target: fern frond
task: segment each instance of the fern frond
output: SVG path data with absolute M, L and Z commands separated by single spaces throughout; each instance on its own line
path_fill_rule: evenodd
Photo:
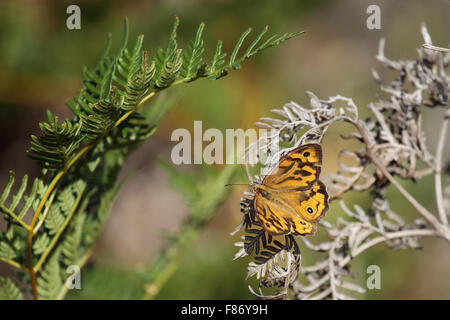
M 155 62 L 156 70 L 155 76 L 152 82 L 152 87 L 156 89 L 160 89 L 165 88 L 171 85 L 175 80 L 180 70 L 183 63 L 182 50 L 178 49 L 178 45 L 176 40 L 177 32 L 177 28 L 179 24 L 179 18 L 175 16 L 175 20 L 171 35 L 166 49 L 158 49 L 156 58 Z
M 78 97 L 74 97 L 73 100 L 67 100 L 66 104 L 76 116 L 75 120 L 79 119 L 84 112 L 90 112 L 89 103 L 97 103 L 100 96 L 100 87 L 102 80 L 110 69 L 111 65 L 114 60 L 110 53 L 112 42 L 112 37 L 110 33 L 107 38 L 106 45 L 103 55 L 96 67 L 92 70 L 89 70 L 84 66 L 82 75 L 83 79 L 83 86 L 79 93 Z
M 113 86 L 113 82 L 116 69 L 118 65 L 118 63 L 116 62 L 111 64 L 106 75 L 103 79 L 101 83 L 100 90 L 100 100 L 98 101 L 108 101 L 110 98 L 112 91 L 111 93 Z
M 60 207 L 56 206 L 52 206 L 46 218 L 44 223 L 45 227 L 49 230 L 49 234 L 52 235 L 56 234 L 61 226 L 63 225 L 64 221 L 64 217 L 63 213 L 60 208 Z
M 35 255 L 39 255 L 43 253 L 46 249 L 48 246 L 50 242 L 50 238 L 48 237 L 47 233 L 43 233 L 39 235 L 36 240 L 33 244 L 33 251 Z
M 76 216 L 73 221 L 67 235 L 62 243 L 62 252 L 64 256 L 64 264 L 67 266 L 76 265 L 80 255 L 83 232 L 83 226 L 85 221 L 86 215 L 83 211 L 82 214 Z
M 84 181 L 80 180 L 76 180 L 58 192 L 56 198 L 53 202 L 45 219 L 44 224 L 50 235 L 57 234 L 55 233 L 59 232 L 66 219 L 71 215 L 76 208 L 80 196 L 83 192 L 86 185 Z
M 206 67 L 205 76 L 212 80 L 218 79 L 228 74 L 228 69 L 238 69 L 241 67 L 241 63 L 247 59 L 263 50 L 280 44 L 285 41 L 302 34 L 304 32 L 290 33 L 285 33 L 280 36 L 276 34 L 270 37 L 261 44 L 260 43 L 263 37 L 268 31 L 268 26 L 266 26 L 256 37 L 250 44 L 245 51 L 242 56 L 238 57 L 238 54 L 247 38 L 252 31 L 251 27 L 244 31 L 238 40 L 230 56 L 228 63 L 225 65 L 225 58 L 227 54 L 222 52 L 222 41 L 217 42 L 213 59 Z
M 126 81 L 127 79 L 127 85 L 131 84 L 135 79 L 138 75 L 142 68 L 144 55 L 143 54 L 142 46 L 144 37 L 143 35 L 139 35 L 137 39 L 134 47 L 132 55 L 131 55 L 127 64 L 128 69 L 127 76 Z
M 12 239 L 14 226 L 18 224 L 27 230 L 28 226 L 23 220 L 24 217 L 32 205 L 36 198 L 37 194 L 41 192 L 44 187 L 40 179 L 35 179 L 29 194 L 25 194 L 28 184 L 28 176 L 25 174 L 17 192 L 11 197 L 11 201 L 8 206 L 6 202 L 8 201 L 13 185 L 14 185 L 16 176 L 14 171 L 9 171 L 10 177 L 0 197 L 0 211 L 10 217 L 6 218 L 9 222 L 6 234 L 9 239 Z M 17 214 L 15 211 L 21 201 L 23 199 L 23 205 Z
M 23 219 L 28 211 L 33 205 L 43 190 L 44 187 L 41 179 L 35 179 L 29 194 L 25 194 L 28 184 L 28 175 L 24 176 L 20 185 L 16 193 L 10 196 L 15 180 L 15 173 L 10 170 L 10 177 L 0 197 L 0 212 L 6 215 L 3 217 L 6 221 L 6 228 L 5 232 L 0 232 L 0 259 L 19 269 L 24 269 L 22 263 L 25 257 L 26 239 L 26 234 L 29 230 L 29 226 Z M 14 212 L 19 208 L 18 213 Z
M 201 23 L 197 31 L 196 35 L 194 39 L 190 41 L 187 49 L 184 54 L 184 60 L 181 69 L 180 73 L 182 78 L 186 79 L 186 81 L 191 81 L 203 75 L 205 68 L 205 64 L 204 64 L 201 56 L 205 50 L 203 44 L 202 35 L 205 24 Z
M 241 63 L 247 59 L 263 50 L 280 44 L 285 41 L 297 36 L 304 32 L 289 33 L 285 33 L 281 35 L 274 34 L 270 37 L 260 45 L 258 47 L 258 44 L 269 29 L 267 25 L 258 35 L 255 39 L 240 58 L 237 58 L 237 55 L 242 46 L 243 43 L 251 31 L 251 28 L 247 29 L 241 36 L 238 41 L 230 57 L 229 64 L 225 67 L 228 68 L 238 69 L 241 67 Z
M 85 136 L 86 142 L 91 143 L 97 140 L 108 133 L 115 125 L 116 121 L 120 118 L 121 112 L 121 107 L 123 104 L 123 99 L 119 99 L 113 91 L 112 96 L 105 100 L 100 100 L 97 104 L 92 105 L 90 114 L 81 114 L 82 124 L 81 130 Z
M 28 156 L 33 159 L 37 160 L 40 165 L 44 168 L 55 170 L 59 170 L 65 167 L 79 147 L 80 141 L 78 137 L 79 133 L 79 125 L 73 125 L 71 121 L 67 119 L 61 124 L 51 111 L 47 110 L 47 114 L 48 122 L 41 122 L 39 125 L 43 134 L 41 137 L 31 136 L 31 147 L 28 151 Z
M 107 178 L 109 180 L 104 182 L 108 188 L 102 190 L 97 193 L 95 189 L 90 192 L 96 195 L 96 201 L 94 204 L 96 208 L 95 214 L 86 216 L 86 221 L 83 225 L 83 243 L 88 247 L 92 245 L 98 237 L 102 227 L 114 202 L 116 196 L 124 184 L 134 172 L 128 175 L 115 185 L 115 180 L 119 171 L 121 166 L 116 164 L 123 162 L 119 157 L 113 157 L 108 165 L 111 167 L 107 171 L 109 174 Z M 99 174 L 103 175 L 106 170 L 100 166 L 99 170 Z M 91 201 L 90 205 L 92 205 Z
M 58 295 L 63 285 L 63 281 L 61 275 L 61 270 L 59 260 L 61 254 L 59 250 L 56 250 L 52 255 L 37 279 L 37 290 L 40 298 L 42 299 L 53 300 L 58 298 Z
M 0 277 L 0 300 L 23 300 L 24 298 L 22 293 L 17 286 L 10 278 L 6 277 Z
M 9 179 L 4 189 L 0 198 L 0 210 L 9 215 L 13 217 L 17 222 L 21 221 L 21 217 L 14 214 L 16 208 L 23 196 L 27 186 L 28 180 L 28 176 L 24 175 L 22 182 L 16 194 L 12 196 L 12 199 L 10 205 L 6 205 L 6 202 L 10 194 L 12 187 L 15 182 L 15 171 L 10 171 Z
M 0 241 L 0 258 L 5 258 L 3 259 L 11 260 L 17 257 L 16 251 L 15 250 L 11 245 L 4 241 Z
M 222 42 L 218 41 L 213 59 L 209 64 L 202 59 L 205 50 L 202 38 L 204 27 L 201 23 L 185 52 L 179 48 L 176 37 L 179 20 L 176 16 L 167 47 L 156 51 L 156 57 L 152 60 L 143 47 L 143 36 L 138 37 L 131 51 L 128 47 L 128 21 L 125 19 L 122 45 L 116 54 L 111 53 L 111 36 L 108 37 L 105 52 L 96 67 L 91 70 L 84 66 L 82 74 L 83 85 L 77 96 L 65 103 L 74 113 L 73 119 L 66 119 L 62 123 L 48 110 L 46 122 L 39 123 L 43 134 L 39 137 L 32 136 L 29 154 L 43 169 L 41 178 L 34 180 L 31 191 L 27 193 L 28 176 L 24 176 L 22 183 L 14 195 L 9 197 L 16 177 L 12 174 L 0 198 L 0 211 L 4 213 L 7 224 L 6 232 L 0 233 L 0 259 L 30 274 L 34 298 L 54 299 L 65 295 L 60 267 L 70 264 L 82 265 L 86 262 L 103 225 L 116 195 L 123 183 L 116 184 L 116 180 L 126 158 L 135 147 L 154 133 L 162 115 L 168 108 L 167 104 L 156 104 L 146 116 L 137 112 L 139 108 L 166 88 L 193 81 L 202 77 L 217 79 L 227 74 L 227 69 L 235 68 L 246 58 L 237 56 L 249 32 L 245 32 L 236 45 L 229 62 L 225 62 L 226 53 L 222 53 Z M 192 201 L 191 220 L 187 221 L 186 233 L 203 225 L 211 216 L 226 193 L 222 187 L 236 170 L 224 169 L 218 178 L 211 178 L 210 185 L 194 187 L 195 193 L 202 201 Z M 247 57 L 275 43 L 283 41 L 288 38 L 272 38 L 263 45 L 258 45 L 265 31 L 250 46 L 244 55 Z M 31 207 L 35 212 L 29 226 L 22 220 Z M 211 200 L 210 193 L 212 187 L 220 191 Z M 27 259 L 30 265 L 26 268 L 21 264 Z M 36 256 L 40 257 L 35 265 Z
M 45 231 L 50 235 L 54 235 L 51 240 L 45 248 L 43 254 L 34 268 L 38 271 L 44 263 L 46 258 L 57 244 L 59 239 L 66 229 L 67 228 L 74 225 L 72 219 L 75 215 L 78 209 L 78 207 L 87 185 L 85 181 L 79 179 L 66 186 L 66 188 L 59 193 L 56 200 L 50 208 L 49 214 L 45 220 L 45 226 L 48 231 Z M 84 207 L 80 208 L 81 212 L 83 212 L 87 204 L 87 200 L 82 203 Z M 87 194 L 87 199 L 93 194 Z
M 82 180 L 76 180 L 65 188 L 58 194 L 56 202 L 55 201 L 54 206 L 58 206 L 65 217 L 67 217 L 74 207 L 75 206 L 78 195 L 83 191 L 85 184 Z
M 155 62 L 153 61 L 149 65 L 148 59 L 148 55 L 146 51 L 141 49 L 143 36 L 140 36 L 135 46 L 133 53 L 129 76 L 128 76 L 126 89 L 125 100 L 122 109 L 127 111 L 136 108 L 138 104 L 148 91 L 149 90 L 151 81 L 155 73 Z
M 216 46 L 215 53 L 213 59 L 209 65 L 207 66 L 207 70 L 208 78 L 212 80 L 216 80 L 226 75 L 227 75 L 227 70 L 226 72 L 225 68 L 221 67 L 225 62 L 225 58 L 227 54 L 222 52 L 222 41 L 218 40 Z
M 237 54 L 241 47 L 243 43 L 246 38 L 250 33 L 252 30 L 253 29 L 249 28 L 243 32 L 236 44 L 234 49 L 233 49 L 229 62 L 228 67 L 235 67 L 235 62 Z
M 125 123 L 120 126 L 107 138 L 107 142 L 111 145 L 112 148 L 118 148 L 131 147 L 138 143 L 147 139 L 155 132 L 157 127 L 154 125 L 152 126 L 146 118 L 138 112 L 134 112 L 127 120 Z

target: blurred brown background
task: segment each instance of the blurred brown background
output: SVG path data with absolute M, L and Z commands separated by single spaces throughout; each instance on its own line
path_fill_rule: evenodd
M 390 76 L 375 60 L 379 38 L 386 37 L 386 56 L 393 58 L 416 58 L 416 48 L 423 43 L 419 24 L 426 23 L 435 45 L 448 46 L 450 38 L 450 2 L 445 0 L 374 1 L 358 0 L 328 1 L 324 0 L 248 1 L 214 0 L 122 1 L 33 1 L 1 0 L 0 5 L 0 140 L 0 186 L 5 184 L 9 168 L 19 173 L 37 174 L 37 165 L 24 155 L 29 146 L 29 135 L 38 133 L 38 122 L 45 118 L 45 109 L 50 109 L 62 117 L 71 115 L 63 102 L 80 90 L 82 65 L 93 67 L 101 56 L 108 32 L 112 32 L 115 49 L 120 45 L 123 17 L 130 19 L 130 39 L 141 33 L 145 35 L 144 45 L 152 54 L 157 46 L 165 46 L 174 16 L 180 16 L 179 40 L 183 46 L 192 38 L 199 23 L 206 22 L 204 37 L 209 56 L 214 49 L 215 40 L 223 39 L 225 48 L 229 52 L 242 31 L 251 26 L 256 32 L 268 24 L 274 33 L 306 30 L 305 34 L 274 49 L 270 49 L 244 63 L 243 68 L 216 82 L 202 80 L 168 92 L 175 97 L 175 105 L 161 123 L 157 134 L 132 155 L 122 172 L 140 169 L 120 192 L 100 239 L 93 258 L 98 268 L 125 270 L 143 267 L 161 247 L 163 237 L 167 232 L 176 231 L 187 211 L 180 195 L 169 187 L 167 175 L 156 163 L 157 158 L 169 160 L 171 147 L 170 134 L 176 128 L 193 129 L 193 120 L 203 120 L 203 128 L 250 128 L 259 117 L 270 115 L 268 111 L 292 100 L 304 105 L 308 104 L 307 89 L 321 98 L 339 94 L 353 98 L 362 111 L 374 99 L 378 88 L 371 77 L 370 68 L 376 68 L 382 76 Z M 239 203 L 241 189 L 237 188 L 203 232 L 182 265 L 157 298 L 203 298 L 207 299 L 250 298 L 245 279 L 247 261 L 231 262 L 239 236 L 232 237 L 228 235 L 240 221 Z M 450 299 L 450 251 L 447 243 L 437 240 L 423 240 L 423 251 L 390 251 L 381 246 L 355 260 L 355 268 L 365 280 L 365 270 L 370 263 L 380 265 L 382 272 L 382 290 L 368 291 L 366 298 L 381 299 Z M 334 170 L 338 146 L 331 132 L 325 140 L 325 172 Z M 80 31 L 66 29 L 66 7 L 71 4 L 79 4 L 82 14 Z M 367 6 L 377 3 L 381 9 L 381 30 L 366 29 Z M 424 181 L 425 188 L 410 189 L 425 205 L 432 205 L 432 181 Z M 86 298 L 109 298 L 115 296 L 105 290 L 101 292 L 86 280 L 82 296 Z M 436 133 L 432 124 L 442 114 L 435 112 L 427 115 L 428 142 L 433 151 Z M 415 213 L 397 194 L 393 193 L 395 209 L 413 218 Z M 87 277 L 95 278 L 95 268 L 89 268 Z M 447 145 L 446 160 L 450 159 Z

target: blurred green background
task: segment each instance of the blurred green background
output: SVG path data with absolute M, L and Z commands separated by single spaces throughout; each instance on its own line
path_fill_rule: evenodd
M 69 298 L 127 299 L 142 296 L 142 284 L 133 271 L 144 269 L 162 246 L 165 233 L 176 231 L 187 211 L 180 195 L 169 187 L 167 173 L 156 163 L 159 158 L 169 160 L 172 146 L 170 135 L 175 128 L 193 129 L 193 120 L 203 120 L 203 128 L 250 128 L 261 116 L 268 116 L 270 109 L 279 107 L 292 100 L 308 106 L 307 89 L 324 99 L 337 94 L 352 97 L 362 111 L 375 96 L 378 89 L 369 72 L 373 67 L 389 79 L 392 75 L 381 68 L 375 59 L 379 38 L 386 37 L 386 55 L 395 59 L 416 57 L 416 47 L 421 45 L 420 23 L 425 22 L 436 45 L 448 46 L 450 33 L 450 2 L 444 0 L 376 1 L 381 9 L 381 30 L 366 29 L 366 8 L 375 1 L 359 0 L 328 1 L 324 0 L 248 1 L 217 0 L 123 1 L 33 1 L 1 0 L 0 5 L 0 162 L 0 186 L 6 182 L 8 170 L 13 169 L 20 175 L 27 173 L 34 175 L 39 171 L 36 164 L 25 156 L 31 134 L 38 134 L 38 121 L 44 120 L 46 108 L 63 117 L 71 115 L 63 102 L 77 93 L 81 85 L 81 66 L 93 67 L 101 56 L 108 32 L 112 32 L 115 48 L 120 45 L 123 17 L 129 17 L 131 39 L 140 33 L 145 35 L 144 46 L 153 54 L 156 47 L 165 45 L 175 15 L 180 16 L 179 41 L 183 46 L 192 38 L 200 21 L 207 23 L 203 38 L 210 57 L 216 40 L 221 38 L 228 53 L 243 30 L 250 26 L 258 31 L 268 24 L 273 33 L 291 32 L 305 30 L 305 34 L 248 60 L 241 70 L 231 72 L 229 76 L 214 82 L 203 80 L 171 90 L 168 95 L 175 97 L 174 106 L 163 120 L 157 133 L 130 157 L 123 172 L 139 167 L 139 172 L 129 180 L 118 196 L 89 266 L 82 272 L 82 290 L 70 294 Z M 245 280 L 247 259 L 232 262 L 239 236 L 230 237 L 229 233 L 240 222 L 239 201 L 241 188 L 236 187 L 231 196 L 218 211 L 186 256 L 179 269 L 158 295 L 157 299 L 252 299 L 247 286 L 256 282 Z M 378 264 L 382 272 L 382 289 L 369 291 L 364 298 L 379 299 L 450 299 L 450 249 L 444 241 L 424 239 L 422 251 L 391 251 L 381 245 L 357 258 L 353 264 L 361 285 L 365 283 L 367 265 Z M 325 158 L 325 173 L 336 170 L 336 156 L 342 145 L 334 142 L 336 130 L 330 132 L 324 142 Z M 433 206 L 432 180 L 423 180 L 419 186 L 408 186 L 409 190 L 427 206 Z M 66 25 L 66 7 L 75 3 L 81 7 L 81 30 L 67 30 Z M 392 191 L 392 207 L 411 219 L 416 217 L 414 210 L 396 193 Z M 426 130 L 429 134 L 428 142 L 433 151 L 436 133 L 432 123 L 442 116 L 439 111 L 426 115 Z M 368 206 L 368 197 L 356 194 L 347 199 Z M 339 211 L 334 203 L 326 219 L 334 220 Z M 311 261 L 306 250 L 302 258 L 304 263 Z M 447 145 L 445 161 L 449 161 L 449 149 Z M 0 264 L 0 274 L 6 271 L 6 267 Z M 245 182 L 245 176 L 241 175 L 238 182 Z

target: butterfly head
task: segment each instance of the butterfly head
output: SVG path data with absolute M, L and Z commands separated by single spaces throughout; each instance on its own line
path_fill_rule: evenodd
M 269 188 L 263 185 L 253 185 L 252 188 L 255 195 L 255 196 L 259 196 L 269 200 L 273 198 L 272 197 L 271 192 L 269 192 Z

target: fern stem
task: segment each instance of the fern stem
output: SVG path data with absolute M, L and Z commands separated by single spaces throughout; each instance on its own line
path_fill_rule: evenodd
M 49 202 L 45 210 L 44 209 L 43 217 L 39 221 L 33 231 L 35 235 L 37 233 L 42 225 L 47 215 L 55 197 L 56 193 L 57 192 L 53 192 L 48 201 Z
M 23 266 L 17 262 L 10 259 L 2 258 L 0 256 L 0 261 L 2 261 L 14 267 L 23 271 L 27 271 L 28 270 L 27 267 Z
M 0 204 L 0 209 L 12 217 L 12 218 L 26 229 L 29 230 L 29 225 L 27 224 L 10 210 L 5 206 L 2 204 Z
M 57 174 L 50 184 L 39 205 L 34 215 L 31 223 L 28 230 L 27 246 L 29 265 L 28 271 L 30 275 L 31 279 L 32 288 L 34 299 L 37 300 L 38 298 L 36 277 L 36 273 L 34 270 L 33 262 L 32 241 L 35 234 L 34 229 L 37 222 L 38 218 L 48 199 L 51 193 L 56 186 L 59 181 L 70 168 L 73 164 L 87 152 L 93 145 L 92 144 L 85 147 L 68 163 L 66 167 Z
M 34 234 L 34 229 L 41 211 L 45 205 L 47 200 L 52 192 L 56 185 L 65 173 L 67 170 L 66 168 L 58 173 L 52 181 L 42 199 L 34 215 L 28 231 L 27 243 L 28 263 L 29 261 L 28 272 L 30 274 L 33 296 L 36 301 L 38 299 L 37 284 L 36 277 L 36 273 L 34 270 L 33 261 L 33 257 L 32 242 Z

